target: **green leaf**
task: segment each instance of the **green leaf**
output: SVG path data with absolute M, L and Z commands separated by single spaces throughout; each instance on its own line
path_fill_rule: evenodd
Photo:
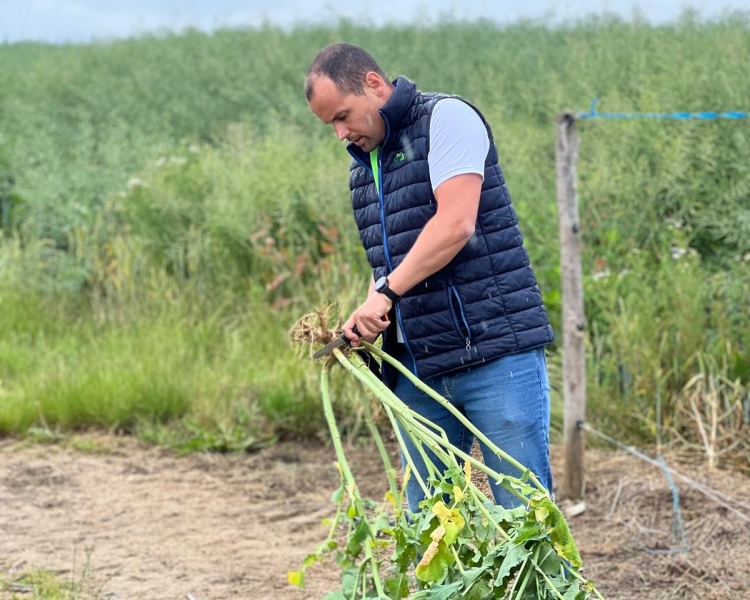
M 478 512 L 473 518 L 471 522 L 473 526 L 475 537 L 475 541 L 485 541 L 491 538 L 494 532 L 494 529 L 490 522 L 484 514 Z
M 391 560 L 402 570 L 406 570 L 411 565 L 417 561 L 417 553 L 416 548 L 412 545 L 397 548 Z
M 464 472 L 460 467 L 452 466 L 444 472 L 444 481 L 450 481 L 450 485 L 448 489 L 448 493 L 452 491 L 452 485 L 458 485 L 459 487 L 463 487 L 465 483 L 465 477 Z
M 495 579 L 494 585 L 497 587 L 501 587 L 505 585 L 506 581 L 505 580 L 511 573 L 514 568 L 520 565 L 531 555 L 531 551 L 526 549 L 523 545 L 515 545 L 509 550 L 502 563 Z
M 493 505 L 487 508 L 493 519 L 499 524 L 505 522 L 512 522 L 520 519 L 525 516 L 526 510 L 525 505 L 511 509 L 504 508 L 499 505 Z
M 351 533 L 346 548 L 347 553 L 354 557 L 358 557 L 362 549 L 362 544 L 368 537 L 370 533 L 370 529 L 369 524 L 366 519 L 361 519 L 357 525 L 353 533 Z
M 336 592 L 331 592 L 325 595 L 322 599 L 323 600 L 348 600 L 346 595 L 343 593 L 339 591 L 334 591 Z
M 417 592 L 410 597 L 410 600 L 452 600 L 457 592 L 459 592 L 463 584 L 462 580 L 459 580 L 450 584 L 440 585 L 434 585 L 427 589 Z
M 331 498 L 332 502 L 333 503 L 338 505 L 343 499 L 344 497 L 344 489 L 343 485 L 341 485 L 334 491 Z
M 492 584 L 484 579 L 480 579 L 462 596 L 462 600 L 483 600 L 489 596 L 493 589 Z
M 359 570 L 357 567 L 352 567 L 343 571 L 341 577 L 342 587 L 343 593 L 347 598 L 351 596 L 353 592 L 357 582 Z
M 404 572 L 397 575 L 386 579 L 384 583 L 385 586 L 385 590 L 390 598 L 399 600 L 405 598 L 409 595 L 409 578 Z
M 517 481 L 507 478 L 504 480 L 511 485 L 514 489 L 518 491 L 523 495 L 527 497 L 531 496 L 538 489 L 527 483 L 518 483 Z
M 425 553 L 421 561 L 417 566 L 415 571 L 416 575 L 421 581 L 430 582 L 441 582 L 445 577 L 449 567 L 453 562 L 453 557 L 449 549 L 443 541 L 432 543 Z
M 484 555 L 482 566 L 487 567 L 489 566 L 498 568 L 501 563 L 498 558 L 507 556 L 508 551 L 514 546 L 510 543 L 504 542 L 501 541 L 493 546 Z
M 462 596 L 463 600 L 481 600 L 487 596 L 492 590 L 491 579 L 492 581 L 492 570 L 485 567 L 477 567 L 465 570 L 462 574 L 463 583 Z M 482 577 L 488 576 L 490 581 Z
M 428 545 L 431 541 L 430 533 L 439 525 L 439 521 L 435 515 L 430 511 L 425 511 L 420 515 L 418 523 L 414 526 L 419 539 L 423 544 Z
M 534 521 L 527 521 L 517 530 L 517 534 L 514 540 L 514 544 L 520 544 L 532 539 L 543 539 L 546 537 L 546 533 L 542 529 L 541 525 Z
M 563 596 L 565 600 L 578 600 L 578 596 L 580 592 L 580 585 L 578 580 L 574 579 L 571 584 L 568 588 Z M 585 598 L 585 592 L 583 592 L 584 596 Z
M 543 541 L 540 546 L 538 567 L 547 575 L 555 575 L 560 572 L 560 569 L 562 565 L 562 560 L 555 550 L 549 542 Z
M 308 554 L 305 558 L 303 564 L 304 567 L 306 568 L 311 566 L 318 562 L 320 559 L 319 555 L 312 553 L 314 554 Z
M 462 577 L 464 584 L 465 589 L 468 589 L 481 574 L 488 570 L 483 567 L 475 567 L 473 568 L 467 569 L 462 573 Z
M 550 526 L 549 536 L 557 553 L 575 567 L 579 568 L 582 564 L 581 558 L 574 540 L 566 521 L 561 511 L 548 497 L 537 500 L 530 501 L 530 508 L 534 510 L 537 520 Z

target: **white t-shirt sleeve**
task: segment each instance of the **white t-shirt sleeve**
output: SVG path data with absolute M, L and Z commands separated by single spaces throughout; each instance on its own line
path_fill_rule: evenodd
M 463 101 L 453 98 L 447 98 L 438 102 L 433 110 L 430 125 L 430 149 L 428 155 L 428 161 L 431 183 L 433 191 L 445 181 L 457 175 L 469 173 L 484 175 L 484 166 L 489 148 L 489 140 L 486 128 L 476 111 Z

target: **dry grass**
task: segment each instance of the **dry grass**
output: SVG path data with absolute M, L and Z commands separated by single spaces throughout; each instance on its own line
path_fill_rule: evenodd
M 586 513 L 568 521 L 583 557 L 586 577 L 596 580 L 599 591 L 609 600 L 693 598 L 704 600 L 748 600 L 750 584 L 750 562 L 748 558 L 750 525 L 695 490 L 677 481 L 680 498 L 680 509 L 689 548 L 687 553 L 651 554 L 647 549 L 661 550 L 680 549 L 682 540 L 672 534 L 673 500 L 669 484 L 660 470 L 627 454 L 588 450 L 587 469 Z M 743 503 L 750 504 L 750 480 L 739 473 L 712 469 L 669 455 L 666 460 L 670 466 Z M 554 471 L 561 473 L 561 457 L 558 453 Z

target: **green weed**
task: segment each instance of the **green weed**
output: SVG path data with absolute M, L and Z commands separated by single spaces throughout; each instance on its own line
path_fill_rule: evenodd
M 300 315 L 333 302 L 345 317 L 365 293 L 369 272 L 352 219 L 347 191 L 348 155 L 307 108 L 301 86 L 310 60 L 321 46 L 336 39 L 366 46 L 390 74 L 406 74 L 424 89 L 460 94 L 480 107 L 492 126 L 507 181 L 554 328 L 560 332 L 560 282 L 554 164 L 554 114 L 562 110 L 585 110 L 595 96 L 602 111 L 744 110 L 750 93 L 750 20 L 741 12 L 706 23 L 687 13 L 678 23 L 660 26 L 603 16 L 556 27 L 526 22 L 499 27 L 488 22 L 394 25 L 378 28 L 349 23 L 284 31 L 272 27 L 145 36 L 104 44 L 52 46 L 21 44 L 0 46 L 0 178 L 13 178 L 11 215 L 0 240 L 0 432 L 44 438 L 87 427 L 132 432 L 179 449 L 247 449 L 281 436 L 315 436 L 324 431 L 314 366 L 294 356 L 285 334 Z M 745 390 L 750 379 L 750 295 L 749 131 L 746 121 L 580 121 L 582 143 L 578 168 L 583 240 L 589 365 L 589 417 L 617 435 L 653 440 L 658 399 L 665 427 L 674 425 L 680 393 L 695 374 L 698 351 L 727 366 L 727 378 Z M 341 382 L 339 410 L 345 426 L 355 430 L 354 389 Z M 555 404 L 553 428 L 559 427 L 559 353 L 553 345 L 549 353 Z

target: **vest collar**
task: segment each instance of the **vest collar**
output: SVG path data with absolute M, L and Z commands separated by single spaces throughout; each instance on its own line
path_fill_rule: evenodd
M 417 93 L 416 85 L 405 77 L 400 76 L 393 82 L 394 90 L 390 98 L 379 111 L 386 125 L 386 136 L 381 146 L 383 148 L 387 147 L 397 135 L 400 130 Z M 350 154 L 367 168 L 369 168 L 369 160 L 364 152 L 355 144 L 351 143 L 346 147 Z
M 384 147 L 388 146 L 402 126 L 405 118 L 417 92 L 415 84 L 406 78 L 402 76 L 393 81 L 394 90 L 390 98 L 379 111 L 385 122 L 386 126 L 386 136 L 382 145 Z

